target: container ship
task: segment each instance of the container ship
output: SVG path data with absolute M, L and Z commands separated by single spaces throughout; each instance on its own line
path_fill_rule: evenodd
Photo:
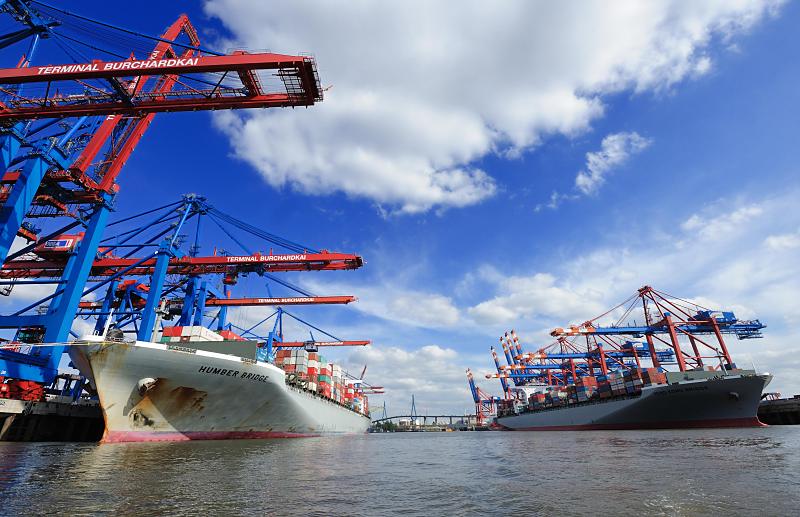
M 725 335 L 745 339 L 759 338 L 764 325 L 757 320 L 739 320 L 732 312 L 711 310 L 645 286 L 630 298 L 598 318 L 552 331 L 555 342 L 534 352 L 525 352 L 515 332 L 506 333 L 499 341 L 507 363 L 503 365 L 494 347 L 492 353 L 497 372 L 486 376 L 500 379 L 503 397 L 492 397 L 476 387 L 470 372 L 468 375 L 479 419 L 505 430 L 543 430 L 658 429 L 712 427 L 756 427 L 765 425 L 757 417 L 763 390 L 772 379 L 772 375 L 736 367 L 725 344 Z M 620 316 L 609 325 L 600 325 L 598 320 L 616 312 Z
M 360 392 L 358 380 L 347 378 L 340 366 L 329 363 L 319 353 L 303 349 L 277 350 L 273 363 L 257 360 L 260 344 L 255 341 L 227 339 L 203 327 L 176 327 L 178 336 L 165 336 L 159 343 L 115 340 L 93 335 L 82 337 L 69 351 L 73 363 L 89 381 L 98 394 L 105 422 L 104 442 L 179 441 L 188 440 L 306 437 L 330 434 L 365 433 L 369 426 L 367 398 Z
M 122 236 L 108 237 L 108 245 L 99 250 L 89 272 L 101 287 L 107 285 L 105 298 L 77 302 L 76 318 L 94 318 L 94 331 L 75 342 L 48 342 L 46 328 L 24 328 L 15 335 L 15 343 L 0 348 L 0 384 L 9 392 L 28 388 L 30 402 L 43 402 L 46 397 L 61 390 L 56 372 L 64 351 L 84 378 L 72 392 L 73 401 L 96 400 L 104 418 L 104 442 L 291 437 L 367 432 L 369 425 L 367 393 L 381 393 L 326 360 L 318 351 L 320 347 L 369 346 L 370 340 L 343 341 L 287 311 L 288 306 L 344 304 L 356 301 L 354 296 L 315 296 L 272 273 L 359 269 L 364 263 L 359 255 L 318 250 L 283 239 L 218 211 L 199 196 L 189 194 L 176 203 L 156 210 L 160 225 L 141 224 L 137 219 L 152 211 L 123 220 L 134 228 L 121 228 Z M 288 253 L 264 253 L 200 255 L 196 244 L 188 252 L 180 249 L 186 221 L 212 216 L 275 246 L 281 245 Z M 30 257 L 13 267 L 45 276 L 59 274 L 64 263 L 86 240 L 85 235 L 62 235 L 35 247 Z M 231 290 L 241 278 L 253 274 L 295 292 L 288 296 L 234 297 Z M 242 307 L 274 307 L 274 312 L 247 330 L 228 321 L 228 309 Z M 161 243 L 161 252 L 140 258 L 120 257 L 114 250 L 151 246 L 154 239 L 163 240 L 164 231 L 172 235 Z M 308 327 L 309 341 L 286 341 L 283 332 L 283 316 L 293 318 L 293 328 Z M 12 357 L 15 377 L 3 382 L 3 357 Z M 126 238 L 133 234 L 145 242 L 130 245 Z M 312 332 L 325 334 L 330 341 L 316 340 Z M 31 367 L 24 373 L 17 364 Z M 212 275 L 218 282 L 201 279 Z M 9 350 L 26 346 L 30 351 Z
M 536 387 L 518 388 L 514 398 L 500 401 L 496 421 L 503 429 L 518 430 L 664 429 L 671 428 L 722 427 L 755 427 L 764 425 L 758 420 L 757 413 L 762 391 L 772 378 L 769 374 L 758 374 L 751 370 L 731 370 L 722 375 L 712 371 L 696 371 L 659 373 L 652 369 L 630 369 L 620 374 L 610 374 L 605 381 L 590 376 L 577 380 L 575 384 L 563 387 Z M 522 403 L 522 398 L 527 398 L 528 403 Z

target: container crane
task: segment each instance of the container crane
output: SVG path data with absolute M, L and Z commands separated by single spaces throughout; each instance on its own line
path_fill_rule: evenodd
M 483 426 L 488 425 L 497 414 L 497 405 L 500 399 L 489 395 L 480 388 L 476 386 L 471 370 L 467 368 L 466 373 L 471 393 L 475 404 L 476 416 L 476 422 L 478 426 Z
M 299 271 L 341 269 L 331 257 L 346 257 L 352 263 L 348 270 L 364 264 L 360 256 L 317 250 L 254 227 L 219 210 L 198 195 L 186 195 L 179 201 L 110 223 L 108 227 L 119 232 L 105 237 L 100 244 L 98 254 L 89 280 L 92 285 L 81 294 L 86 295 L 105 287 L 107 293 L 103 299 L 82 301 L 77 308 L 76 317 L 95 320 L 95 332 L 102 333 L 113 319 L 113 326 L 136 334 L 138 340 L 154 340 L 160 331 L 159 324 L 177 317 L 177 326 L 203 325 L 207 309 L 219 308 L 212 321 L 216 320 L 218 330 L 233 330 L 225 311 L 230 307 L 263 306 L 278 305 L 276 329 L 266 336 L 257 336 L 249 329 L 243 329 L 242 336 L 266 342 L 265 357 L 270 357 L 274 348 L 334 346 L 366 346 L 370 341 L 343 340 L 316 327 L 309 326 L 331 338 L 325 340 L 295 341 L 283 340 L 282 319 L 284 313 L 302 323 L 308 323 L 283 309 L 281 305 L 345 304 L 355 300 L 354 296 L 317 296 L 273 275 L 275 265 L 303 264 Z M 210 257 L 200 257 L 200 227 L 207 227 L 212 223 L 237 246 L 242 244 L 242 233 L 293 253 L 261 255 L 243 247 L 245 255 L 229 255 L 226 251 Z M 81 240 L 76 236 L 60 236 L 53 241 L 37 248 L 22 261 L 31 263 L 30 270 L 49 271 L 48 276 L 59 277 L 68 263 L 56 257 L 70 253 Z M 237 284 L 239 276 L 256 275 L 296 291 L 303 296 L 251 298 L 231 298 L 230 286 Z M 0 316 L 0 325 L 25 321 L 24 334 L 28 337 L 42 335 L 37 308 L 59 294 L 58 288 L 55 293 L 29 305 L 11 316 Z M 16 261 L 7 262 L 10 285 L 20 280 L 12 272 L 26 270 L 15 265 Z M 183 250 L 185 234 L 194 225 L 195 234 L 188 251 Z M 208 275 L 218 275 L 223 288 L 218 292 L 211 282 L 202 278 Z M 325 256 L 326 263 L 303 262 L 302 254 L 311 257 Z M 125 259 L 125 263 L 111 267 L 101 261 Z M 54 347 L 39 353 L 60 353 Z M 49 265 L 43 268 L 37 265 L 45 262 Z M 23 275 L 23 282 L 32 277 Z M 197 268 L 204 264 L 214 267 Z M 209 221 L 201 224 L 201 218 Z
M 336 268 L 336 264 L 356 265 L 353 257 L 320 256 L 290 259 L 248 255 L 238 268 L 225 265 L 214 257 L 192 263 L 172 262 L 175 241 L 155 244 L 157 251 L 134 266 L 124 260 L 133 255 L 122 255 L 123 264 L 98 251 L 114 199 L 119 189 L 116 182 L 122 168 L 158 112 L 288 106 L 309 106 L 323 99 L 315 62 L 312 57 L 238 51 L 226 56 L 202 47 L 192 23 L 182 14 L 159 38 L 145 35 L 35 1 L 9 0 L 0 3 L 0 11 L 22 25 L 22 29 L 0 36 L 0 49 L 27 44 L 13 67 L 0 70 L 0 261 L 11 268 L 0 292 L 7 294 L 13 285 L 56 285 L 56 293 L 8 316 L 0 316 L 0 328 L 16 329 L 16 341 L 66 343 L 81 297 L 100 287 L 84 288 L 91 275 L 102 276 L 112 285 L 139 265 L 155 278 L 188 271 L 196 276 L 211 270 L 244 271 L 289 270 Z M 62 351 L 54 347 L 48 352 L 22 357 L 4 349 L 0 366 L 5 375 L 47 383 L 53 380 Z M 78 245 L 53 265 L 41 260 L 42 270 L 26 278 L 16 267 L 26 260 L 27 255 L 73 230 L 81 234 Z M 59 65 L 39 64 L 41 41 L 54 41 L 65 56 Z M 9 252 L 16 236 L 24 237 L 29 243 L 14 253 Z M 156 308 L 148 303 L 142 313 L 154 315 L 143 323 L 152 328 Z M 94 261 L 106 259 L 113 262 L 94 270 Z M 44 230 L 31 219 L 45 220 L 51 228 Z M 151 295 L 164 287 L 150 284 Z M 67 223 L 54 224 L 58 218 L 67 219 Z M 97 55 L 87 57 L 87 48 Z M 52 52 L 43 58 L 53 60 Z
M 724 340 L 724 335 L 732 335 L 742 340 L 761 337 L 760 331 L 765 327 L 759 320 L 738 320 L 732 312 L 712 310 L 689 301 L 656 290 L 649 286 L 644 286 L 635 294 L 603 314 L 582 324 L 553 329 L 551 335 L 557 339 L 554 343 L 535 352 L 524 352 L 514 331 L 501 337 L 508 364 L 501 365 L 492 346 L 492 353 L 497 372 L 488 374 L 486 378 L 499 378 L 505 391 L 510 380 L 520 387 L 528 384 L 549 386 L 573 384 L 583 376 L 604 377 L 613 371 L 650 367 L 665 371 L 664 365 L 676 365 L 679 371 L 694 369 L 707 369 L 730 370 L 736 367 L 731 358 Z M 616 312 L 620 314 L 615 323 L 605 326 L 599 325 L 597 321 Z M 635 315 L 638 306 L 642 323 L 629 322 Z M 684 340 L 688 342 L 692 352 L 686 352 Z
M 723 335 L 732 335 L 740 339 L 762 338 L 761 330 L 766 327 L 758 320 L 739 321 L 732 312 L 712 310 L 689 301 L 656 290 L 649 286 L 644 286 L 629 298 L 602 315 L 579 325 L 553 329 L 552 336 L 584 336 L 590 345 L 615 344 L 614 338 L 621 336 L 645 337 L 655 368 L 660 366 L 655 347 L 656 341 L 673 349 L 680 371 L 705 366 L 707 362 L 728 370 L 735 368 Z M 605 326 L 596 325 L 597 320 L 617 309 L 625 309 L 616 324 Z M 641 305 L 644 325 L 631 324 L 623 325 L 621 321 L 628 317 L 637 305 Z M 687 341 L 692 349 L 691 353 L 685 351 L 680 341 Z

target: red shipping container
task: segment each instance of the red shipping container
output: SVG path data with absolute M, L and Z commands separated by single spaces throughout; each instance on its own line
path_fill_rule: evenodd
M 225 339 L 227 340 L 240 341 L 244 341 L 246 340 L 242 337 L 229 330 L 222 330 L 216 332 Z
M 181 336 L 181 334 L 183 327 L 179 326 L 173 326 L 171 327 L 164 327 L 162 333 L 162 337 L 177 337 Z

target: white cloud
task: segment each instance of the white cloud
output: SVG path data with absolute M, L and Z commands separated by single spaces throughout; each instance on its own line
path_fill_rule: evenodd
M 495 324 L 510 324 L 523 318 L 539 318 L 568 317 L 599 311 L 603 306 L 597 302 L 602 298 L 601 294 L 589 287 L 583 286 L 575 288 L 568 285 L 556 285 L 557 280 L 552 274 L 538 273 L 531 276 L 511 276 L 504 279 L 500 285 L 500 294 L 489 300 L 480 303 L 469 309 L 469 314 L 480 323 Z
M 399 314 L 423 326 L 434 327 L 455 325 L 459 319 L 459 311 L 453 304 L 451 298 L 436 294 L 415 293 L 393 296 L 388 306 L 392 314 Z
M 694 214 L 681 224 L 681 229 L 698 237 L 710 239 L 718 238 L 727 236 L 752 220 L 762 215 L 764 211 L 762 207 L 756 204 L 751 204 L 733 210 L 733 211 L 713 216 L 704 213 L 698 214 Z
M 770 235 L 765 239 L 764 244 L 769 248 L 775 250 L 790 250 L 800 247 L 800 232 L 792 232 L 794 233 L 789 233 L 777 235 Z
M 537 204 L 534 208 L 534 212 L 539 212 L 546 208 L 553 210 L 557 209 L 564 201 L 569 201 L 573 200 L 578 199 L 579 195 L 569 194 L 563 194 L 556 191 L 552 191 L 549 202 L 545 204 Z
M 357 311 L 389 321 L 416 327 L 435 328 L 446 328 L 455 326 L 460 320 L 460 312 L 451 298 L 440 294 L 407 288 L 392 282 L 363 283 L 351 284 L 340 282 L 320 282 L 311 279 L 303 281 L 303 287 L 314 292 L 357 293 L 358 301 L 351 306 Z
M 364 365 L 368 365 L 365 382 L 386 387 L 386 395 L 369 397 L 373 411 L 379 409 L 385 399 L 389 416 L 409 413 L 411 405 L 411 395 L 415 396 L 418 415 L 472 411 L 472 402 L 465 374 L 466 364 L 472 359 L 450 347 L 437 345 L 427 345 L 415 350 L 408 350 L 394 346 L 364 348 L 353 351 L 344 362 L 344 366 L 351 372 L 359 374 Z
M 608 135 L 602 140 L 601 149 L 595 152 L 586 153 L 586 168 L 578 173 L 575 180 L 575 186 L 585 195 L 595 194 L 605 181 L 605 177 L 615 168 L 625 163 L 631 156 L 643 150 L 651 144 L 651 140 L 643 137 L 635 132 L 624 132 Z
M 254 166 L 271 185 L 317 195 L 338 192 L 373 201 L 394 211 L 419 212 L 435 207 L 459 207 L 478 203 L 497 192 L 496 181 L 474 164 L 491 152 L 514 156 L 552 134 L 575 135 L 585 131 L 603 112 L 602 95 L 627 89 L 638 92 L 667 89 L 686 78 L 705 73 L 713 66 L 708 47 L 715 34 L 727 41 L 750 27 L 783 2 L 776 0 L 621 2 L 590 1 L 580 4 L 517 1 L 498 8 L 490 3 L 476 1 L 453 3 L 421 1 L 393 3 L 283 1 L 260 4 L 243 0 L 208 0 L 205 11 L 221 20 L 235 35 L 230 47 L 268 48 L 283 52 L 315 51 L 324 84 L 334 86 L 323 103 L 308 110 L 278 110 L 216 114 L 215 121 L 230 138 L 236 156 Z M 590 174 L 587 189 L 596 183 Z

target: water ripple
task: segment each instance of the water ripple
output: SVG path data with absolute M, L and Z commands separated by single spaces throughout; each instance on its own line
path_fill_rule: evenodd
M 800 427 L 774 427 L 765 429 L 668 431 L 513 433 L 417 433 L 279 440 L 95 445 L 85 444 L 0 444 L 0 515 L 25 515 L 68 512 L 77 515 L 309 515 L 313 516 L 392 515 L 595 515 L 602 513 L 616 515 L 793 515 L 800 503 Z

